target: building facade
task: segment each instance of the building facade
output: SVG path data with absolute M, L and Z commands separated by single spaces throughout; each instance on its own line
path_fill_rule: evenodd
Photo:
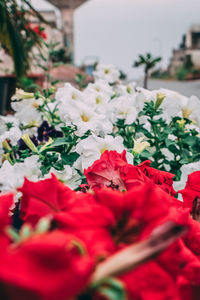
M 179 69 L 185 65 L 186 61 L 190 60 L 192 63 L 195 69 L 199 69 L 200 71 L 200 24 L 195 24 L 197 25 L 192 25 L 187 32 L 183 37 L 183 40 L 178 49 L 174 49 L 173 52 L 170 62 L 169 67 L 169 72 L 171 76 L 177 75 L 176 74 L 178 70 Z

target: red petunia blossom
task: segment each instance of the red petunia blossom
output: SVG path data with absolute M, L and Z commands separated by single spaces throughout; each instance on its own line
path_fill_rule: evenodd
M 173 177 L 176 176 L 168 172 L 155 169 L 155 168 L 150 167 L 151 161 L 149 160 L 147 160 L 138 165 L 138 168 L 149 178 L 156 184 L 158 185 L 165 191 L 169 194 L 173 196 L 174 196 L 177 194 L 173 188 Z
M 80 242 L 74 237 L 55 230 L 53 232 L 41 235 L 35 236 L 19 245 L 11 248 L 3 255 L 0 262 L 1 266 L 0 271 L 0 291 L 1 299 L 18 300 L 66 300 L 77 296 L 87 284 L 94 267 L 92 261 L 87 254 L 81 253 L 78 246 Z
M 188 176 L 188 179 L 185 188 L 182 190 L 178 191 L 178 193 L 182 194 L 183 199 L 183 203 L 184 207 L 189 208 L 192 213 L 193 203 L 196 197 L 199 197 L 200 199 L 200 171 L 197 171 L 192 173 Z
M 87 170 L 84 170 L 84 174 L 86 177 L 89 188 L 100 188 L 104 186 L 109 187 L 113 189 L 117 189 L 121 191 L 125 190 L 129 190 L 137 186 L 139 180 L 140 181 L 147 182 L 151 181 L 153 182 L 170 195 L 175 196 L 176 194 L 173 188 L 173 179 L 174 175 L 168 172 L 160 171 L 150 167 L 150 161 L 146 161 L 137 166 L 132 165 L 127 163 L 125 156 L 126 152 L 125 150 L 120 154 L 115 151 L 108 151 L 106 150 L 101 156 L 99 160 L 95 161 Z
M 10 222 L 9 210 L 14 201 L 13 196 L 13 194 L 1 194 L 0 197 L 0 253 L 4 251 L 5 247 L 10 243 L 10 239 L 8 237 L 5 233 L 5 229 L 6 227 Z
M 120 154 L 119 154 L 115 151 L 110 151 L 110 152 L 106 150 L 101 156 L 101 158 L 93 163 L 93 165 L 86 170 L 84 170 L 84 175 L 86 176 L 88 184 L 91 188 L 96 188 L 94 187 L 100 188 L 104 186 L 111 187 L 111 188 L 121 190 L 121 191 L 126 189 L 126 188 L 123 181 L 120 176 L 120 167 L 125 166 L 127 163 L 125 156 L 126 152 L 125 150 Z
M 35 183 L 26 180 L 24 186 L 20 189 L 23 195 L 21 205 L 21 214 L 24 220 L 37 220 L 43 216 L 50 214 L 53 216 L 53 227 L 60 231 L 66 236 L 74 236 L 85 245 L 91 258 L 97 262 L 101 259 L 106 259 L 106 258 L 131 244 L 136 243 L 148 237 L 157 226 L 171 220 L 175 221 L 178 224 L 189 224 L 189 212 L 183 208 L 178 201 L 161 189 L 142 173 L 142 171 L 133 166 L 136 171 L 135 179 L 131 179 L 131 176 L 124 177 L 124 184 L 127 188 L 128 183 L 133 187 L 125 193 L 108 188 L 94 188 L 93 192 L 86 193 L 74 192 L 58 181 L 55 177 Z M 125 283 L 130 299 L 168 299 L 185 300 L 180 294 L 186 293 L 190 300 L 194 289 L 198 288 L 199 284 L 198 277 L 200 270 L 197 245 L 191 240 L 199 237 L 195 235 L 195 237 L 186 236 L 168 249 L 155 261 L 137 268 L 137 269 L 128 273 L 121 278 Z M 129 166 L 121 156 L 115 153 L 111 157 L 108 151 L 109 164 L 113 169 L 118 168 L 122 177 L 125 176 L 127 165 Z M 116 155 L 118 157 L 117 164 L 114 163 Z
M 40 218 L 44 216 L 53 214 L 66 209 L 74 202 L 73 195 L 76 193 L 62 183 L 56 178 L 53 173 L 51 178 L 37 182 L 32 182 L 25 178 L 24 183 L 22 187 L 18 189 L 22 194 L 21 202 L 20 217 L 23 221 L 27 221 L 33 225 L 37 223 Z
M 153 261 L 145 264 L 134 270 L 120 277 L 120 278 L 124 283 L 128 293 L 128 299 L 133 300 L 131 299 L 144 300 L 182 300 L 179 296 L 178 288 L 175 281 L 168 272 L 166 272 L 160 265 Z

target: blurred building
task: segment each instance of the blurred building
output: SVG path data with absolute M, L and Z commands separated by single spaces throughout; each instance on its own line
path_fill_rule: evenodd
M 49 2 L 58 8 L 61 14 L 62 28 L 64 46 L 71 50 L 70 51 L 72 56 L 72 60 L 73 62 L 74 44 L 74 16 L 75 10 L 83 4 L 89 0 L 48 0 L 48 2 Z
M 195 24 L 197 25 L 192 25 L 187 32 L 183 37 L 182 43 L 180 45 L 178 49 L 173 49 L 173 54 L 170 61 L 169 68 L 169 72 L 172 76 L 176 75 L 177 71 L 180 67 L 183 67 L 190 60 L 192 65 L 193 63 L 193 67 L 197 69 L 200 69 L 200 24 Z
M 89 0 L 49 0 L 48 2 L 54 5 L 59 9 L 59 13 L 56 12 L 54 8 L 47 10 L 41 10 L 40 7 L 36 7 L 36 8 L 44 18 L 47 22 L 53 26 L 45 25 L 47 24 L 42 24 L 45 30 L 47 37 L 47 42 L 51 41 L 60 43 L 60 47 L 64 47 L 71 62 L 73 62 L 74 52 L 74 16 L 75 10 Z M 13 72 L 13 64 L 12 60 L 4 51 L 0 49 L 0 61 L 2 61 L 0 68 L 0 74 L 9 74 Z M 34 18 L 35 17 L 30 16 L 30 22 L 34 24 L 38 24 L 38 19 Z M 31 72 L 33 73 L 37 73 L 39 69 L 32 65 Z

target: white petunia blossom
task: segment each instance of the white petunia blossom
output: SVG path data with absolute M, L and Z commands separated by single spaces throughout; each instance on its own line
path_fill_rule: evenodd
M 74 165 L 75 168 L 83 172 L 84 170 L 85 169 L 92 165 L 96 160 L 100 158 L 101 154 L 103 154 L 105 150 L 110 150 L 108 151 L 114 150 L 120 153 L 124 150 L 123 140 L 122 137 L 115 137 L 108 135 L 104 137 L 106 138 L 101 138 L 94 135 L 92 135 L 87 138 L 83 140 L 78 143 L 75 150 L 80 156 L 77 160 Z M 127 159 L 129 163 L 133 163 L 133 156 L 131 153 L 127 153 Z
M 121 97 L 114 98 L 111 103 L 112 112 L 114 121 L 115 123 L 117 119 L 123 119 L 125 120 L 125 124 L 129 124 L 133 123 L 136 119 L 138 115 L 138 113 L 135 107 L 135 99 L 134 97 L 126 96 L 119 96 Z
M 17 142 L 21 137 L 22 133 L 20 129 L 17 127 L 12 127 L 9 131 L 5 131 L 4 133 L 0 135 L 0 148 L 4 147 L 2 145 L 2 143 L 6 140 L 8 140 L 13 146 L 17 144 Z
M 63 182 L 72 189 L 74 189 L 78 188 L 81 183 L 81 178 L 77 171 L 73 168 L 69 167 L 71 166 L 66 165 L 64 168 L 64 170 L 59 171 L 52 167 L 49 172 L 50 173 L 54 173 L 59 180 Z
M 194 124 L 197 124 L 199 128 L 200 126 L 200 99 L 199 99 L 195 96 L 193 96 L 187 99 L 187 102 L 183 103 L 181 108 L 182 110 L 182 116 L 185 118 L 187 118 L 194 122 Z
M 65 85 L 57 90 L 55 97 L 56 101 L 61 103 L 65 105 L 65 104 L 69 104 L 74 102 L 77 101 L 82 101 L 83 99 L 82 92 L 75 88 L 69 83 L 65 83 Z
M 25 125 L 26 125 L 33 122 L 39 124 L 41 123 L 42 119 L 42 114 L 38 109 L 38 108 L 42 103 L 42 99 L 36 99 L 33 98 L 29 99 L 25 99 L 21 101 L 16 102 L 12 102 L 11 105 L 12 108 L 15 112 L 15 116 L 18 120 L 19 118 L 19 122 Z
M 70 120 L 72 124 L 77 126 L 77 128 L 76 135 L 81 136 L 89 130 L 94 133 L 97 134 L 104 135 L 112 132 L 112 125 L 110 121 L 103 115 L 101 114 L 97 114 L 93 108 L 83 103 L 77 103 L 79 104 L 74 104 L 74 106 L 70 106 L 68 112 L 65 116 L 66 119 Z
M 95 71 L 94 70 L 93 74 L 96 80 L 100 79 L 105 80 L 107 82 L 112 84 L 113 83 L 117 82 L 119 80 L 120 74 L 119 70 L 113 65 L 110 65 L 98 64 Z
M 109 99 L 114 93 L 113 88 L 104 80 L 100 79 L 98 80 L 93 83 L 89 83 L 85 90 L 84 89 L 84 93 L 85 93 L 89 94 L 88 93 L 96 91 L 95 92 L 101 93 L 105 95 L 109 96 Z
M 24 162 L 22 163 L 17 163 L 13 165 L 10 164 L 7 160 L 3 163 L 1 168 L 0 169 L 0 189 L 1 191 L 5 191 L 14 190 L 22 186 L 24 181 L 24 177 L 27 177 L 29 180 L 34 181 L 38 181 L 41 176 L 40 165 L 40 163 L 38 163 L 38 156 L 33 155 L 33 156 L 26 158 Z

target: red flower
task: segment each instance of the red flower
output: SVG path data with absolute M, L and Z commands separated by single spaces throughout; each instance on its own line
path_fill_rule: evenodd
M 101 158 L 93 163 L 93 165 L 86 170 L 84 170 L 84 175 L 86 176 L 88 184 L 91 188 L 96 188 L 94 187 L 100 188 L 104 186 L 110 187 L 114 189 L 125 190 L 126 188 L 120 176 L 120 167 L 121 167 L 127 164 L 127 162 L 125 157 L 126 151 L 124 150 L 121 155 L 120 153 L 119 155 L 116 151 L 110 151 L 110 152 L 106 150 L 101 156 Z
M 44 39 L 47 39 L 47 36 L 43 29 L 38 25 L 36 25 L 32 27 L 32 29 L 33 31 Z
M 101 156 L 99 160 L 95 161 L 91 167 L 84 171 L 84 175 L 86 176 L 87 182 L 90 188 L 100 188 L 104 186 L 109 187 L 113 189 L 117 189 L 121 191 L 125 190 L 129 190 L 138 185 L 138 181 L 149 182 L 150 180 L 153 182 L 166 192 L 172 196 L 177 195 L 173 188 L 173 179 L 174 175 L 168 172 L 160 171 L 150 167 L 150 161 L 143 162 L 141 165 L 135 166 L 128 164 L 125 157 L 126 151 L 124 150 L 121 155 L 114 151 L 105 151 Z
M 177 195 L 176 194 L 175 190 L 173 188 L 173 177 L 176 175 L 171 174 L 171 173 L 155 169 L 155 168 L 150 167 L 151 162 L 152 161 L 148 160 L 138 165 L 138 168 L 149 178 L 156 184 L 158 185 L 165 191 L 169 194 L 173 196 Z
M 164 269 L 155 262 L 150 262 L 143 265 L 131 272 L 120 277 L 120 278 L 125 284 L 128 294 L 130 300 L 134 299 L 141 300 L 167 300 L 171 299 L 176 300 L 180 300 L 178 293 L 178 289 L 175 282 L 171 276 L 171 274 L 167 273 Z
M 188 177 L 188 179 L 186 185 L 184 189 L 179 191 L 178 192 L 182 194 L 184 205 L 184 207 L 189 208 L 191 208 L 190 209 L 192 213 L 193 203 L 196 197 L 200 197 L 200 171 L 198 171 L 191 173 Z
M 85 254 L 83 256 L 79 250 L 79 243 L 76 238 L 71 237 L 59 231 L 54 231 L 54 232 L 43 235 L 36 236 L 32 238 L 15 248 L 14 247 L 5 253 L 1 260 L 0 277 L 0 289 L 1 299 L 18 300 L 65 300 L 70 299 L 78 295 L 85 287 L 93 270 L 93 261 Z
M 25 178 L 23 186 L 19 190 L 23 195 L 21 201 L 20 217 L 23 221 L 27 221 L 33 224 L 33 225 L 37 223 L 40 218 L 44 216 L 54 214 L 60 211 L 65 210 L 73 203 L 73 196 L 75 192 L 62 183 L 56 178 L 53 173 L 51 178 L 37 182 L 32 182 Z
M 5 247 L 10 243 L 10 240 L 7 235 L 6 235 L 4 230 L 6 227 L 10 222 L 9 210 L 13 202 L 13 194 L 1 194 L 0 197 L 0 253 L 4 251 Z

